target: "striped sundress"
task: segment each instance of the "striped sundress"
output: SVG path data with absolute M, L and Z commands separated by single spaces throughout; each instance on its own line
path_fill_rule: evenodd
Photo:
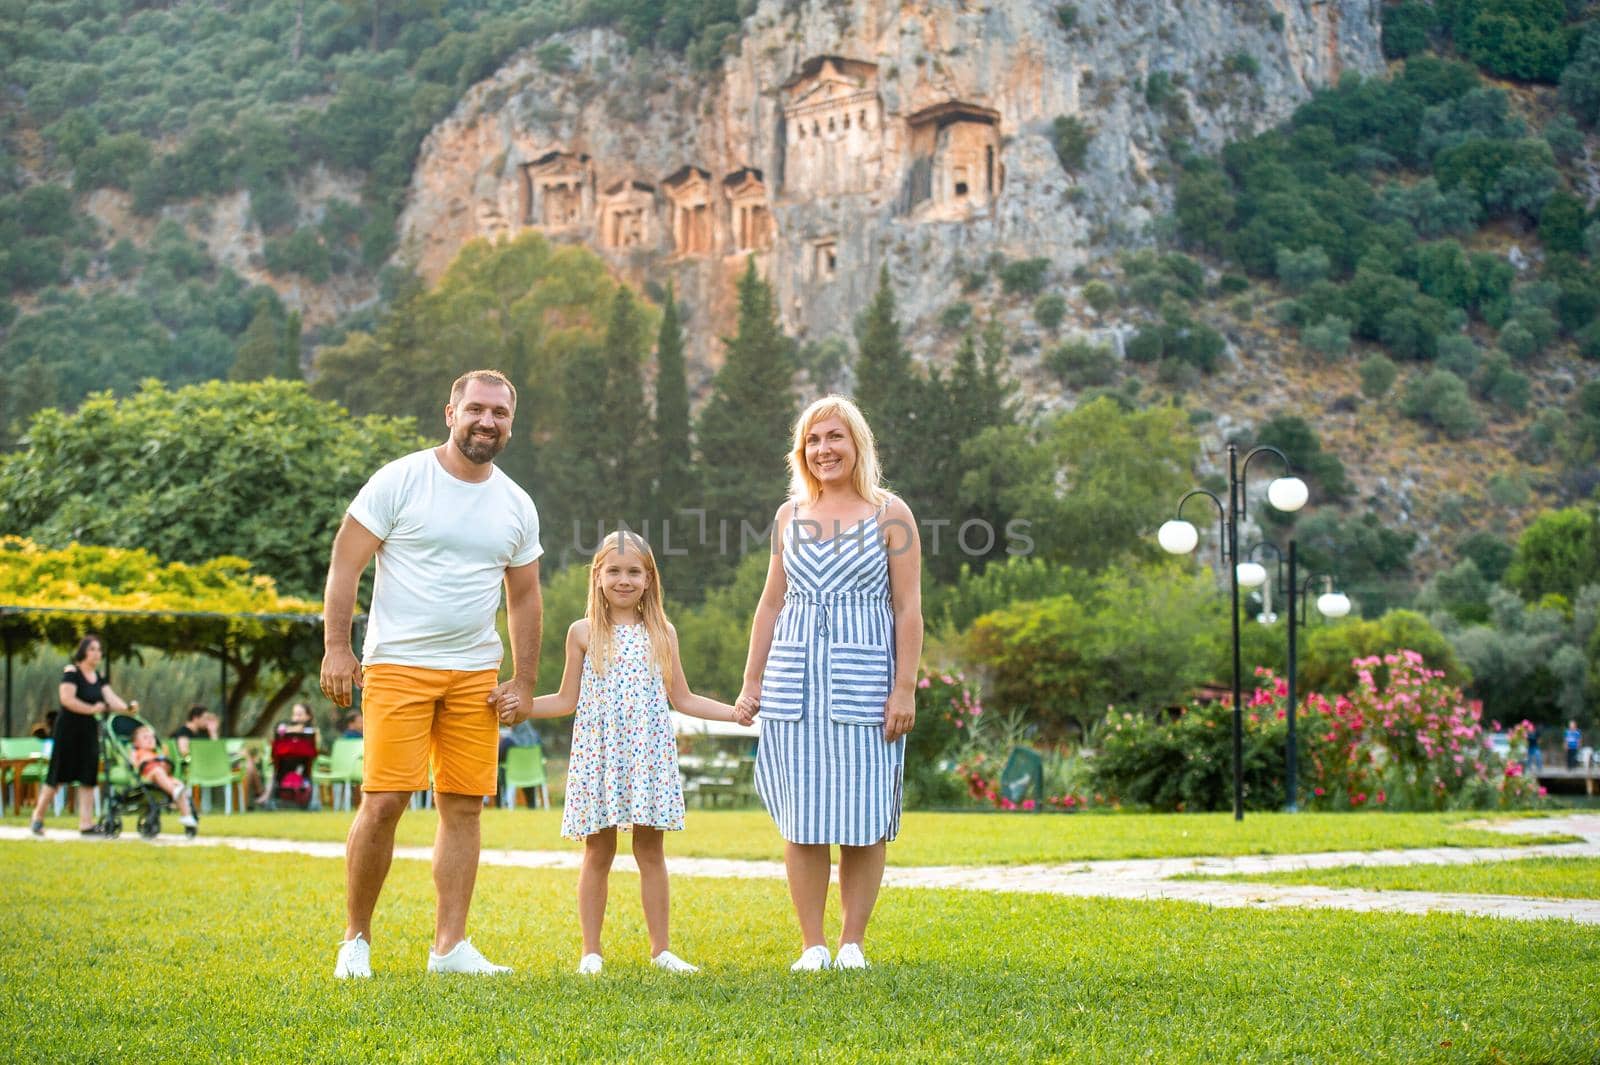
M 895 671 L 895 639 L 888 570 L 888 555 L 879 524 L 880 511 L 825 542 L 807 534 L 796 519 L 780 537 L 787 589 L 762 678 L 760 710 L 762 725 L 755 785 L 784 839 L 792 843 L 864 846 L 896 838 L 900 818 L 904 737 L 891 744 L 883 736 L 884 712 Z

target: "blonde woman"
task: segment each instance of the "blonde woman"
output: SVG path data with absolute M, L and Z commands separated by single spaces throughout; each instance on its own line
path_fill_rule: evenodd
M 796 423 L 790 455 L 791 496 L 776 512 L 773 549 L 765 587 L 755 615 L 739 708 L 759 709 L 763 722 L 755 785 L 786 842 L 787 875 L 804 947 L 794 971 L 867 967 L 862 945 L 884 871 L 886 843 L 898 834 L 905 735 L 915 723 L 914 686 L 923 633 L 920 598 L 920 544 L 914 517 L 905 503 L 884 490 L 871 430 L 853 401 L 833 395 L 810 404 Z M 822 927 L 834 845 L 838 845 L 843 924 L 837 958 L 831 958 Z
M 685 811 L 669 705 L 691 716 L 724 721 L 751 720 L 728 705 L 691 692 L 680 665 L 676 632 L 665 616 L 657 566 L 648 545 L 636 535 L 619 531 L 604 539 L 591 564 L 586 614 L 568 629 L 564 672 L 559 693 L 535 698 L 526 714 L 504 711 L 500 721 L 511 725 L 526 717 L 556 717 L 576 712 L 561 831 L 564 836 L 585 842 L 578 889 L 583 951 L 577 972 L 592 975 L 602 972 L 601 936 L 618 828 L 631 832 L 653 965 L 672 972 L 697 971 L 669 949 L 669 889 L 664 854 L 664 831 L 683 830 Z

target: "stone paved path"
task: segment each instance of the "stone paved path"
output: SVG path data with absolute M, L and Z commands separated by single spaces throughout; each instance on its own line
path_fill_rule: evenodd
M 888 867 L 884 879 L 885 887 L 1031 893 L 1078 897 L 1181 901 L 1221 907 L 1284 908 L 1328 908 L 1362 912 L 1451 913 L 1526 920 L 1563 919 L 1600 927 L 1600 899 L 1560 899 L 1406 891 L 1377 891 L 1195 879 L 1171 879 L 1181 875 L 1231 875 L 1351 866 L 1454 865 L 1548 856 L 1600 858 L 1600 815 L 1580 814 L 1557 818 L 1488 823 L 1478 826 L 1514 834 L 1559 834 L 1580 836 L 1584 842 L 1498 848 L 1447 848 L 1257 856 L 1097 861 L 1053 865 Z M 291 853 L 334 859 L 343 858 L 343 843 L 207 836 L 191 841 L 167 835 L 158 842 L 165 846 L 221 846 L 258 853 Z M 679 857 L 668 859 L 674 875 L 719 878 L 783 879 L 782 862 Z M 580 857 L 577 851 L 484 850 L 481 864 L 524 868 L 577 869 Z M 432 855 L 428 848 L 399 847 L 396 858 L 426 861 Z M 24 828 L 0 826 L 0 841 L 29 839 Z M 75 840 L 76 832 L 50 830 L 47 839 Z M 618 854 L 617 868 L 634 872 L 630 858 Z

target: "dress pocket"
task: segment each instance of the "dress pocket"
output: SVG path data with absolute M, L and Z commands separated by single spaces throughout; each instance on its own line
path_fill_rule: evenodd
M 769 651 L 761 682 L 760 709 L 762 716 L 777 720 L 798 720 L 802 712 L 806 666 L 806 648 L 804 642 L 774 640 Z
M 855 724 L 878 725 L 883 723 L 890 686 L 891 661 L 888 647 L 874 644 L 834 643 L 830 649 L 830 664 L 828 678 L 831 718 L 836 721 Z

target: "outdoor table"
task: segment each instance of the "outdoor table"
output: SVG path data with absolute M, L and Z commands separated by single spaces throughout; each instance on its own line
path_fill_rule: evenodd
M 12 795 L 11 812 L 13 816 L 21 813 L 21 787 L 23 772 L 29 766 L 46 762 L 46 756 L 37 752 L 29 756 L 20 758 L 7 758 L 0 761 L 0 789 L 4 788 L 8 775 L 12 781 Z

